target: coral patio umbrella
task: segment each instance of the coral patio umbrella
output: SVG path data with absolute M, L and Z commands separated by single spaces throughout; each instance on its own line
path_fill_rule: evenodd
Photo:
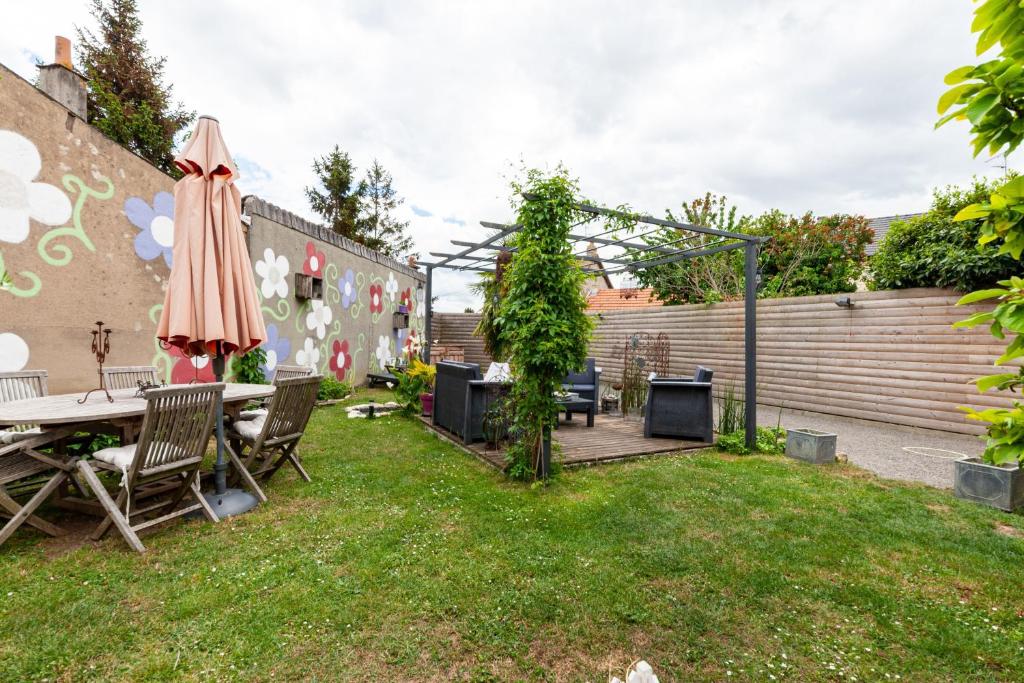
M 185 355 L 207 355 L 213 358 L 214 371 L 218 381 L 223 379 L 225 357 L 233 353 L 245 353 L 267 339 L 241 223 L 241 198 L 234 182 L 238 176 L 237 169 L 225 145 L 216 118 L 202 116 L 180 155 L 176 156 L 175 163 L 185 175 L 175 185 L 173 264 L 157 333 L 159 339 L 182 350 Z M 222 499 L 226 494 L 226 465 L 224 461 L 223 410 L 218 404 L 217 425 L 217 461 L 215 469 L 216 495 L 220 504 L 218 514 L 231 514 L 243 511 L 256 502 L 243 492 L 237 492 L 244 509 L 235 510 Z

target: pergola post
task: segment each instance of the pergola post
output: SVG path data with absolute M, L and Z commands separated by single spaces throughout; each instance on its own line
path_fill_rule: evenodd
M 745 391 L 745 445 L 753 450 L 756 444 L 756 428 L 757 424 L 756 373 L 756 316 L 758 256 L 758 241 L 748 241 L 744 246 L 744 282 L 745 288 L 744 329 Z
M 425 298 L 425 342 L 423 345 L 423 362 L 430 363 L 432 344 L 432 290 L 433 266 L 427 264 L 426 269 Z

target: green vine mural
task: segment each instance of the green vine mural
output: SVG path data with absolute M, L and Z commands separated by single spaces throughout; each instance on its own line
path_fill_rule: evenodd
M 15 285 L 6 267 L 2 252 L 0 252 L 0 291 L 4 291 L 17 297 L 24 298 L 34 297 L 38 294 L 42 286 L 40 278 L 33 272 L 29 271 L 20 271 L 16 274 L 26 279 L 32 284 L 27 288 L 22 288 Z
M 268 305 L 264 300 L 261 294 L 257 291 L 257 295 L 260 302 L 262 311 L 273 319 L 279 322 L 286 322 L 291 314 L 291 306 L 287 299 L 278 299 L 275 306 Z
M 81 214 L 86 201 L 90 197 L 100 200 L 110 199 L 114 193 L 114 184 L 107 178 L 103 177 L 102 181 L 107 185 L 105 190 L 96 190 L 88 186 L 83 180 L 72 174 L 66 174 L 61 182 L 68 191 L 77 193 L 73 210 L 71 227 L 62 227 L 52 229 L 43 235 L 37 246 L 38 253 L 43 260 L 50 265 L 59 267 L 66 266 L 73 258 L 73 250 L 65 244 L 54 244 L 51 251 L 57 252 L 59 256 L 52 255 L 48 250 L 49 242 L 62 237 L 73 237 L 77 239 L 91 252 L 95 252 L 95 247 L 82 225 Z
M 351 305 L 349 310 L 353 319 L 359 318 L 358 317 L 365 305 L 362 301 L 362 293 L 366 285 L 366 279 L 363 272 L 359 272 L 355 274 L 356 292 L 355 300 Z

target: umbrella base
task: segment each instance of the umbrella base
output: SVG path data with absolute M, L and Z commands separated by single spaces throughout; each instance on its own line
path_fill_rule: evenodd
M 224 494 L 218 494 L 214 491 L 204 492 L 204 497 L 220 519 L 246 513 L 256 507 L 259 502 L 257 498 L 248 492 L 240 489 L 227 489 Z

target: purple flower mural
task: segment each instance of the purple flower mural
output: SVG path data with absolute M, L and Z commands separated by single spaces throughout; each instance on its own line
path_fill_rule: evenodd
M 291 343 L 288 338 L 280 337 L 278 329 L 275 324 L 266 324 L 267 338 L 261 345 L 266 354 L 266 362 L 262 367 L 263 372 L 267 381 L 271 381 L 278 365 L 288 359 L 291 351 Z
M 342 305 L 344 309 L 348 309 L 357 299 L 357 292 L 354 273 L 351 269 L 347 269 L 343 278 L 339 279 L 338 284 L 338 288 L 342 297 Z
M 172 253 L 174 230 L 174 196 L 167 192 L 159 192 L 154 196 L 152 206 L 140 197 L 129 197 L 124 203 L 124 212 L 130 222 L 140 230 L 134 241 L 134 246 L 137 256 L 148 261 L 153 260 L 162 255 L 168 268 L 172 263 Z

